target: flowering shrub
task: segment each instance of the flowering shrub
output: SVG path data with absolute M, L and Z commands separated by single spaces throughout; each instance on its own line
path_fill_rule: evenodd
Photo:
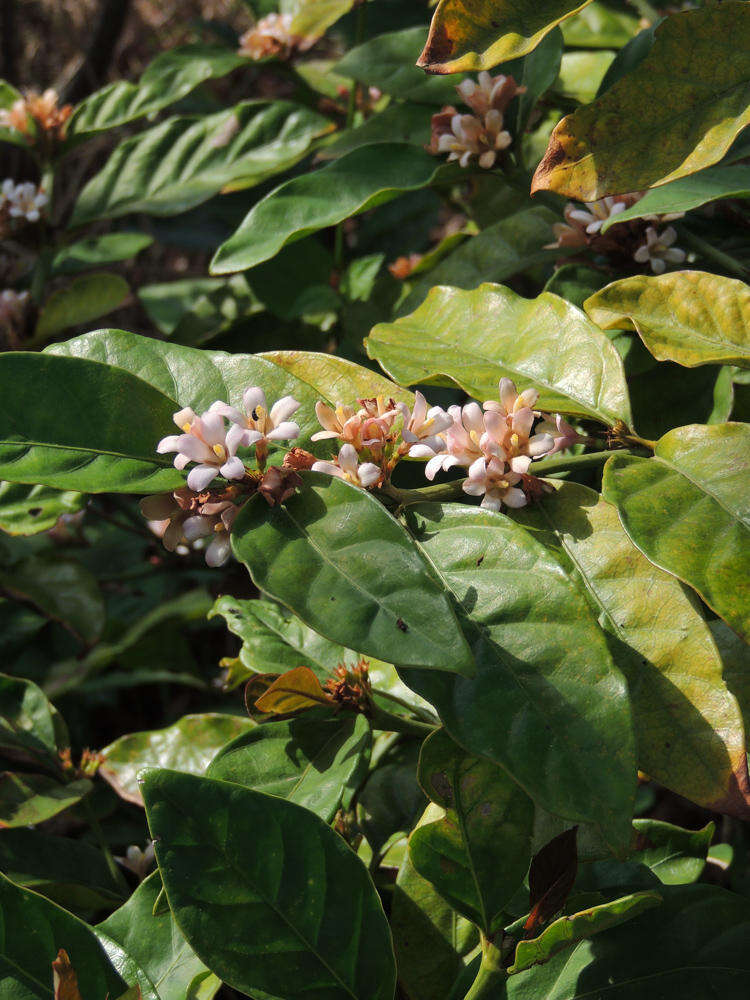
M 666 9 L 611 0 L 441 0 L 436 6 L 347 0 L 264 2 L 190 26 L 190 43 L 161 52 L 137 79 L 114 80 L 82 99 L 0 83 L 0 348 L 0 647 L 0 997 L 109 1000 L 540 1000 L 745 997 L 748 972 L 750 783 L 747 760 L 749 607 L 750 295 L 748 98 L 750 5 L 736 0 Z

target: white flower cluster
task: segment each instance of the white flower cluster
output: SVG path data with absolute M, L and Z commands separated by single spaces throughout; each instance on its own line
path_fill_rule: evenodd
M 254 60 L 259 60 L 273 57 L 286 60 L 294 53 L 308 51 L 315 43 L 318 37 L 307 37 L 296 34 L 292 29 L 294 17 L 289 13 L 271 13 L 261 19 L 240 38 L 239 54 Z
M 31 182 L 22 182 L 17 184 L 10 178 L 6 178 L 0 186 L 0 212 L 5 211 L 11 219 L 24 219 L 30 223 L 38 222 L 42 215 L 42 211 L 47 204 L 48 200 L 47 196 L 41 189 Z

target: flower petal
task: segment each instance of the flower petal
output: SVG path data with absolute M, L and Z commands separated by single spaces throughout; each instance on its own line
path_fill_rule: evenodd
M 195 492 L 200 493 L 211 483 L 218 473 L 218 467 L 209 465 L 198 465 L 193 468 L 188 475 L 187 482 L 188 487 Z

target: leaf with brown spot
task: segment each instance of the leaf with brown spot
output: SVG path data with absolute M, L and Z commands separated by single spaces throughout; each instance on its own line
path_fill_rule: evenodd
M 78 985 L 77 975 L 70 962 L 69 956 L 64 949 L 60 949 L 55 960 L 52 962 L 54 995 L 54 1000 L 82 1000 Z
M 750 6 L 744 2 L 728 2 L 696 10 L 689 10 L 666 18 L 655 31 L 655 43 L 645 59 L 599 98 L 564 118 L 554 129 L 546 153 L 535 174 L 530 191 L 549 190 L 586 202 L 610 195 L 656 187 L 701 170 L 719 161 L 750 118 Z M 729 48 L 726 39 L 737 40 Z
M 312 670 L 304 665 L 280 675 L 255 702 L 255 708 L 262 712 L 279 715 L 295 712 L 320 705 L 330 706 L 336 704 L 325 692 Z
M 530 914 L 524 926 L 524 938 L 534 937 L 541 926 L 562 908 L 575 882 L 578 867 L 577 848 L 577 834 L 578 826 L 574 826 L 551 840 L 533 857 L 529 872 Z

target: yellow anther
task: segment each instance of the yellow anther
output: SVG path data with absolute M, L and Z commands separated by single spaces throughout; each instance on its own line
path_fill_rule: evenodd
M 224 460 L 226 456 L 225 450 L 223 446 L 219 444 L 214 444 L 212 449 L 216 456 L 222 460 Z
M 187 422 L 182 425 L 182 429 L 184 433 L 190 433 L 191 427 L 192 426 L 190 422 Z
M 519 444 L 519 437 L 517 433 L 513 433 L 510 439 L 511 445 L 515 448 L 517 448 Z

